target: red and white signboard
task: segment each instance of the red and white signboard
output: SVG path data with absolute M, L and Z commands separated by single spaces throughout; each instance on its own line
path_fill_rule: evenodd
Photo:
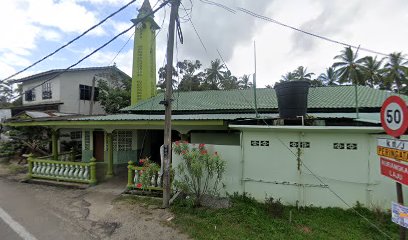
M 395 180 L 396 181 L 402 184 L 407 185 L 408 185 L 408 166 L 392 160 L 381 157 L 380 160 L 381 174 Z
M 408 127 L 408 111 L 407 106 L 404 100 L 397 96 L 391 96 L 385 100 L 382 106 L 381 111 L 381 123 L 386 133 L 394 137 L 398 137 L 404 134 Z

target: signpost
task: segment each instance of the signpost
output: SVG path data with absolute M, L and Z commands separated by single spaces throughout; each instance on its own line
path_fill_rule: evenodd
M 408 166 L 397 161 L 403 161 L 408 163 L 408 141 L 394 139 L 378 138 L 377 153 L 380 157 L 381 174 L 390 178 L 396 181 L 397 198 L 398 204 L 392 202 L 392 221 L 400 225 L 400 239 L 406 239 L 406 234 L 405 230 L 408 226 L 408 221 L 406 221 L 408 214 L 408 208 L 403 205 L 403 200 L 402 185 L 400 184 L 408 185 Z M 405 133 L 408 127 L 408 111 L 407 106 L 404 100 L 397 96 L 391 96 L 385 100 L 382 106 L 380 115 L 382 126 L 387 134 L 393 137 L 398 138 Z

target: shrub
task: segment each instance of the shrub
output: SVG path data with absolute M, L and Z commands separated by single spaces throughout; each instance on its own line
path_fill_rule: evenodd
M 219 195 L 219 193 L 222 177 L 225 171 L 226 162 L 219 156 L 217 152 L 210 154 L 207 150 L 204 144 L 199 144 L 198 148 L 194 146 L 189 146 L 186 141 L 181 142 L 177 141 L 174 145 L 174 152 L 182 157 L 182 162 L 177 167 L 177 173 L 179 177 L 178 179 L 174 181 L 174 185 L 178 188 L 194 197 L 195 206 L 199 206 L 203 195 L 209 194 L 210 195 Z
M 156 178 L 157 177 L 156 175 L 160 170 L 160 166 L 156 163 L 152 162 L 149 158 L 144 158 L 146 159 L 140 159 L 139 163 L 145 168 L 143 172 L 140 176 L 140 178 L 139 180 L 141 184 L 142 189 L 146 189 L 147 187 L 151 185 L 152 178 Z
M 272 197 L 266 197 L 265 201 L 265 205 L 267 213 L 273 217 L 276 218 L 282 218 L 283 214 L 284 214 L 284 206 L 281 202 L 280 199 L 275 199 Z

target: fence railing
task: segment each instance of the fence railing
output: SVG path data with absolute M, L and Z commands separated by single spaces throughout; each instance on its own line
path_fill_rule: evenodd
M 92 158 L 89 163 L 81 162 L 58 161 L 52 160 L 46 160 L 35 158 L 33 158 L 31 154 L 28 158 L 28 178 L 35 178 L 62 181 L 83 183 L 87 183 L 91 185 L 95 185 L 97 180 L 96 179 L 96 159 Z
M 128 164 L 128 181 L 127 188 L 130 189 L 152 190 L 162 191 L 163 190 L 162 185 L 162 175 L 158 172 L 154 173 L 151 177 L 148 186 L 143 186 L 142 182 L 141 181 L 141 176 L 146 172 L 146 168 L 145 167 L 141 167 L 135 166 L 133 162 L 129 161 Z
M 59 153 L 58 156 L 58 161 L 69 161 L 73 162 L 79 156 L 81 156 L 81 154 L 77 154 L 72 150 L 68 152 Z M 46 156 L 36 157 L 36 159 L 40 159 L 51 160 L 53 159 L 53 157 L 52 155 L 48 155 Z

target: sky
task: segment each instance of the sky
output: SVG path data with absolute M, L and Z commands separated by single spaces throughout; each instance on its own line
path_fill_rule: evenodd
M 231 73 L 237 77 L 254 73 L 254 41 L 256 45 L 257 87 L 264 87 L 280 80 L 281 76 L 301 65 L 317 76 L 334 62 L 334 56 L 338 55 L 344 46 L 321 40 L 246 14 L 236 10 L 241 7 L 291 26 L 349 44 L 388 54 L 392 52 L 408 53 L 408 1 L 404 0 L 251 0 L 220 0 L 216 1 L 234 10 L 233 12 L 198 0 L 183 0 L 179 12 L 184 43 L 177 42 L 174 59 L 179 62 L 185 59 L 202 61 L 203 68 L 209 66 L 211 60 L 222 57 Z M 0 39 L 0 79 L 7 77 L 45 56 L 83 32 L 131 0 L 2 0 L 0 10 L 0 29 L 2 33 Z M 109 40 L 123 30 L 131 26 L 131 19 L 136 18 L 138 9 L 143 1 L 138 0 L 123 11 L 60 52 L 14 78 L 16 79 L 52 69 L 66 68 Z M 133 43 L 133 33 L 131 30 L 82 63 L 77 67 L 96 67 L 116 64 L 118 68 L 131 75 Z M 155 20 L 162 27 L 157 36 L 157 69 L 164 65 L 170 5 L 155 14 Z M 359 57 L 373 54 L 359 50 Z M 157 0 L 150 0 L 152 6 L 158 6 Z

